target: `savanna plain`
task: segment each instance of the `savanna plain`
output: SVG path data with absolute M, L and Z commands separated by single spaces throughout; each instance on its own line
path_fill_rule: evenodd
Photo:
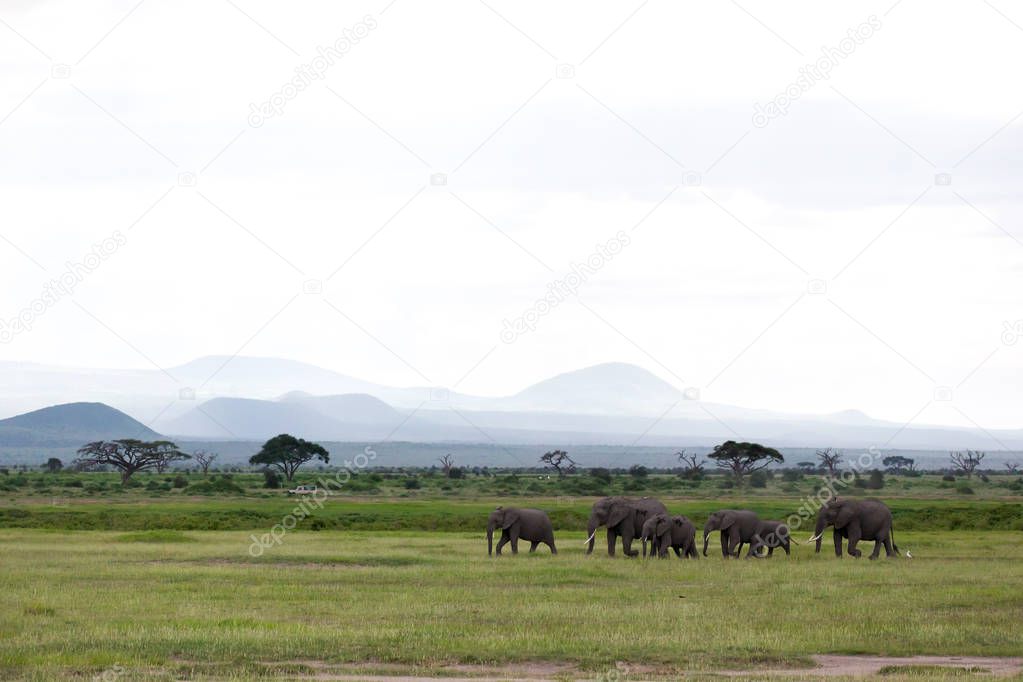
M 828 532 L 820 555 L 804 544 L 762 560 L 724 560 L 714 533 L 705 559 L 646 560 L 607 556 L 601 532 L 593 555 L 585 555 L 585 520 L 594 496 L 574 494 L 558 481 L 494 489 L 493 475 L 451 481 L 426 477 L 413 489 L 407 476 L 378 476 L 372 487 L 331 496 L 272 544 L 254 550 L 252 542 L 293 510 L 298 501 L 282 492 L 261 490 L 254 474 L 194 476 L 178 489 L 173 477 L 147 473 L 127 489 L 105 474 L 22 474 L 0 497 L 0 673 L 4 679 L 338 679 L 435 677 L 629 680 L 694 678 L 809 679 L 820 673 L 820 655 L 894 657 L 873 672 L 891 679 L 936 679 L 1003 674 L 1020 678 L 1020 667 L 993 668 L 982 662 L 947 668 L 901 657 L 1017 657 L 1023 654 L 1023 509 L 1013 476 L 974 482 L 970 495 L 929 475 L 869 492 L 892 506 L 901 559 L 868 559 L 835 558 Z M 710 510 L 746 506 L 766 518 L 787 518 L 819 487 L 810 477 L 744 490 L 655 476 L 640 481 L 624 476 L 604 484 L 606 493 L 652 494 L 701 526 Z M 545 508 L 555 522 L 559 555 L 538 551 L 488 558 L 484 533 L 487 512 L 498 505 Z M 812 534 L 811 522 L 792 534 L 801 541 Z

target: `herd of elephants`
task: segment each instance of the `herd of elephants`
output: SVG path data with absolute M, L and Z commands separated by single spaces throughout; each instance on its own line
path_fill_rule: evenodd
M 669 548 L 680 558 L 698 558 L 695 537 L 696 527 L 685 515 L 671 515 L 660 501 L 648 497 L 638 498 L 604 497 L 593 504 L 588 524 L 587 554 L 592 552 L 597 528 L 606 527 L 608 554 L 614 557 L 618 538 L 622 540 L 623 552 L 633 558 L 640 553 L 632 548 L 633 539 L 642 540 L 643 556 L 647 556 L 647 542 L 652 544 L 651 556 L 667 557 Z M 861 540 L 875 543 L 870 559 L 877 559 L 882 545 L 888 557 L 900 554 L 894 542 L 891 510 L 881 501 L 835 498 L 822 505 L 817 512 L 815 534 L 809 539 L 816 542 L 816 552 L 820 551 L 823 531 L 832 526 L 836 557 L 843 555 L 843 541 L 847 542 L 846 553 L 857 558 L 863 553 L 856 546 Z M 723 558 L 738 557 L 744 544 L 750 545 L 745 558 L 760 558 L 765 548 L 769 557 L 777 547 L 790 554 L 789 527 L 783 522 L 760 519 L 754 511 L 723 509 L 711 513 L 704 526 L 703 553 L 706 557 L 709 533 L 719 531 Z M 493 555 L 493 532 L 500 528 L 501 535 L 495 552 L 500 556 L 503 545 L 510 543 L 513 553 L 517 553 L 519 539 L 531 542 L 530 552 L 534 552 L 539 544 L 545 544 L 557 555 L 552 522 L 546 513 L 538 509 L 497 507 L 489 516 L 487 528 L 488 555 Z

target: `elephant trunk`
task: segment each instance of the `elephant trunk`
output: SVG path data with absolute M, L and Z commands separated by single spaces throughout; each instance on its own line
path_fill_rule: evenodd
M 822 536 L 826 523 L 823 513 L 819 511 L 817 518 L 815 528 L 815 553 L 820 553 L 822 541 Z
M 713 530 L 708 522 L 705 526 L 703 536 L 704 541 L 703 546 L 703 554 L 705 557 L 707 556 L 708 546 L 709 533 Z
M 493 536 L 494 526 L 493 522 L 488 523 L 487 532 L 488 552 L 488 556 L 492 556 L 493 550 Z
M 591 514 L 588 523 L 587 530 L 588 540 L 586 553 L 591 554 L 594 547 L 594 538 L 596 531 L 600 524 L 599 521 L 595 515 Z

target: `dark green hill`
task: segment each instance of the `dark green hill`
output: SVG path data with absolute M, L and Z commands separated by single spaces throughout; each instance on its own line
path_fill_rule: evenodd
M 79 446 L 91 441 L 124 438 L 137 438 L 143 440 L 162 439 L 160 435 L 126 414 L 103 403 L 79 402 L 51 406 L 9 418 L 0 421 L 0 446 L 17 447 L 56 447 Z

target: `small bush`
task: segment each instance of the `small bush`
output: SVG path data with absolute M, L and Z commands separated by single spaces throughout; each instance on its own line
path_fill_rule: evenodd
M 766 473 L 762 470 L 753 472 L 750 477 L 750 485 L 754 488 L 766 488 L 768 478 Z
M 883 473 L 879 470 L 876 469 L 871 471 L 866 485 L 866 489 L 877 490 L 884 488 L 884 478 Z
M 261 472 L 264 477 L 264 488 L 271 489 L 280 489 L 282 486 L 281 475 L 276 470 L 270 469 L 265 469 Z
M 958 494 L 970 495 L 974 494 L 974 490 L 966 483 L 961 483 L 955 487 Z
M 726 478 L 718 483 L 718 488 L 723 489 L 730 489 L 734 488 L 734 481 L 730 478 Z
M 404 481 L 404 485 L 405 489 L 412 490 L 420 489 L 421 485 L 419 480 L 415 478 L 409 478 Z
M 804 477 L 802 473 L 796 470 L 785 470 L 782 474 L 782 481 L 791 483 L 802 480 Z
M 187 487 L 189 483 L 188 479 L 182 475 L 177 475 L 170 484 L 174 487 L 178 489 Z
M 946 474 L 942 476 L 942 481 L 949 482 L 955 482 L 956 479 L 954 475 L 950 474 Z

